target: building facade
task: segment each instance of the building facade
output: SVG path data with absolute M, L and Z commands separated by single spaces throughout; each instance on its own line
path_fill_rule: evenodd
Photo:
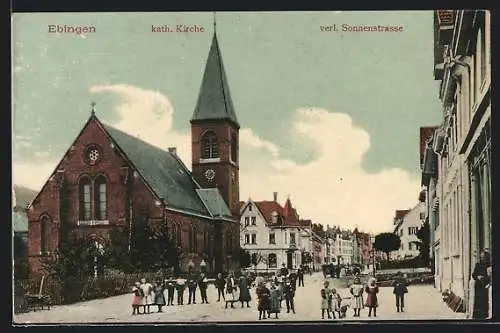
M 241 204 L 240 219 L 240 246 L 249 252 L 253 262 L 258 264 L 253 268 L 259 272 L 266 271 L 270 272 L 275 271 L 281 268 L 283 264 L 289 268 L 297 268 L 303 264 L 303 251 L 314 247 L 308 242 L 312 242 L 310 235 L 311 231 L 300 221 L 295 209 L 292 206 L 290 199 L 287 199 L 283 208 L 277 201 L 277 193 L 274 193 L 274 201 L 254 201 L 251 199 Z
M 400 248 L 392 253 L 392 258 L 400 260 L 414 258 L 418 256 L 420 252 L 418 244 L 419 240 L 417 236 L 418 231 L 421 227 L 425 218 L 425 203 L 419 202 L 416 206 L 406 212 L 402 218 L 398 219 L 398 223 L 395 226 L 394 233 L 400 237 L 401 243 Z
M 239 267 L 239 238 L 238 195 L 239 182 L 238 169 L 238 135 L 239 125 L 233 108 L 217 39 L 214 32 L 196 107 L 191 121 L 192 143 L 192 173 L 177 156 L 175 148 L 164 151 L 100 121 L 92 109 L 91 115 L 74 141 L 29 207 L 29 260 L 32 271 L 39 272 L 42 259 L 53 255 L 61 242 L 68 238 L 85 235 L 94 239 L 97 247 L 107 242 L 110 230 L 131 230 L 141 225 L 157 226 L 166 224 L 170 234 L 181 252 L 180 265 L 182 270 L 191 261 L 197 265 L 204 259 L 213 271 L 226 271 Z M 133 242 L 132 235 L 129 239 L 129 249 Z
M 436 288 L 441 289 L 440 284 L 441 267 L 440 262 L 440 246 L 439 209 L 439 198 L 437 193 L 438 171 L 438 156 L 433 149 L 436 138 L 436 133 L 437 127 L 420 128 L 421 158 L 421 172 L 422 170 L 421 182 L 422 190 L 418 200 L 424 204 L 424 215 L 425 219 L 429 224 L 429 257 L 434 273 L 434 282 Z
M 438 264 L 441 289 L 448 289 L 464 300 L 467 313 L 472 312 L 469 297 L 471 287 L 471 273 L 482 249 L 491 249 L 491 96 L 491 19 L 489 11 L 479 10 L 441 11 L 435 11 L 434 28 L 435 55 L 434 60 L 434 79 L 440 81 L 440 99 L 442 103 L 443 121 L 434 138 L 434 149 L 438 156 L 438 179 L 436 188 L 439 205 L 439 219 L 440 247 Z

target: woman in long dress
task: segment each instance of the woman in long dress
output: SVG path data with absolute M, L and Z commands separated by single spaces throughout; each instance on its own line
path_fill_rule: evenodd
M 276 318 L 277 320 L 278 318 L 278 314 L 280 313 L 281 305 L 281 293 L 279 289 L 277 287 L 275 282 L 274 281 L 271 283 L 270 294 L 270 305 L 269 314 L 274 313 Z
M 360 315 L 360 311 L 363 307 L 363 286 L 360 282 L 360 281 L 359 277 L 356 277 L 353 284 L 352 284 L 350 288 L 350 292 L 352 296 L 351 308 L 354 310 L 354 317 L 359 317 Z
M 258 302 L 259 320 L 269 318 L 270 302 L 270 290 L 266 287 L 264 282 L 260 282 L 258 286 L 257 285 L 256 293 L 258 298 Z
M 488 270 L 491 269 L 491 263 L 489 251 L 483 250 L 480 255 L 480 260 L 475 266 L 471 277 L 475 280 L 474 287 L 474 296 L 473 319 L 484 319 L 488 317 L 489 313 L 489 291 L 491 280 L 490 274 L 488 274 Z
M 368 308 L 369 310 L 368 317 L 371 317 L 372 309 L 374 317 L 376 317 L 376 310 L 378 306 L 377 292 L 378 293 L 379 292 L 379 288 L 376 284 L 376 279 L 372 276 L 369 280 L 368 284 L 365 288 L 365 291 L 367 295 L 365 304 Z
M 249 279 L 245 276 L 241 276 L 239 280 L 239 289 L 240 293 L 239 296 L 239 300 L 241 304 L 242 309 L 244 306 L 245 301 L 248 309 L 250 307 L 249 302 L 251 301 L 251 297 L 249 287 Z
M 158 312 L 162 312 L 162 307 L 166 305 L 164 293 L 165 289 L 165 285 L 161 281 L 157 281 L 154 285 L 154 297 L 155 301 L 154 302 L 158 307 Z
M 226 281 L 226 292 L 227 296 L 226 303 L 226 309 L 229 301 L 229 304 L 230 302 L 232 309 L 234 306 L 234 302 L 239 300 L 239 291 L 237 285 L 237 284 L 232 273 L 230 273 L 227 278 Z

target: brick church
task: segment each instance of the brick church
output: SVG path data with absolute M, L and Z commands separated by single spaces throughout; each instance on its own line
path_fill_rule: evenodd
M 169 232 L 181 249 L 181 267 L 185 269 L 190 260 L 197 266 L 204 256 L 211 259 L 207 264 L 213 271 L 227 271 L 238 267 L 239 241 L 239 125 L 233 106 L 216 34 L 214 33 L 196 106 L 191 121 L 192 161 L 191 173 L 177 155 L 174 147 L 165 151 L 101 122 L 92 110 L 91 115 L 74 141 L 29 207 L 28 214 L 29 226 L 28 237 L 29 259 L 31 270 L 36 273 L 41 269 L 40 259 L 54 253 L 63 237 L 74 235 L 86 235 L 95 239 L 98 244 L 103 244 L 111 229 L 131 227 L 138 223 L 148 223 L 152 225 L 167 224 Z

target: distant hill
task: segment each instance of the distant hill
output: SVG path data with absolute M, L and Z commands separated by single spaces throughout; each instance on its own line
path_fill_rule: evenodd
M 23 186 L 15 185 L 13 187 L 13 197 L 14 195 L 12 202 L 14 206 L 14 210 L 19 209 L 26 209 L 27 207 L 35 197 L 37 195 L 37 191 L 34 190 Z

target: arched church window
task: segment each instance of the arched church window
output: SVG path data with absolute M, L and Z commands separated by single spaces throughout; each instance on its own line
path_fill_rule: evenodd
M 42 254 L 44 254 L 48 252 L 48 237 L 50 226 L 50 219 L 49 217 L 45 215 L 40 220 L 40 250 Z
M 197 252 L 197 245 L 196 232 L 195 228 L 191 226 L 190 228 L 189 226 L 189 233 L 188 237 L 189 241 L 189 252 L 193 253 Z
M 215 133 L 210 131 L 204 134 L 201 141 L 202 143 L 202 158 L 207 159 L 214 158 L 218 158 L 219 156 L 219 146 L 217 138 L 215 134 Z
M 101 175 L 95 180 L 94 185 L 95 209 L 96 213 L 95 215 L 95 219 L 100 220 L 107 220 L 107 182 L 105 177 Z
M 238 162 L 238 142 L 236 134 L 233 133 L 231 136 L 231 160 L 234 162 Z
M 91 182 L 89 178 L 85 177 L 80 179 L 79 186 L 79 219 L 85 221 L 90 221 L 92 218 L 92 212 L 91 189 Z

